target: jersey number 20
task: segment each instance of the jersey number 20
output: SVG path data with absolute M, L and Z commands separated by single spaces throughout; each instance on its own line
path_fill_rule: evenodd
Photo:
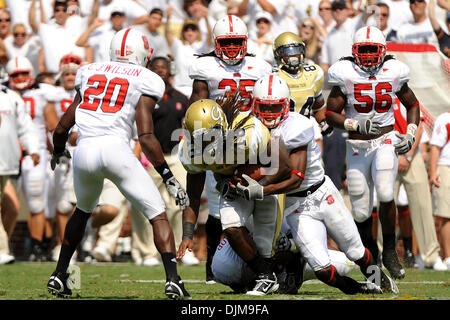
M 106 113 L 114 113 L 120 110 L 123 106 L 126 95 L 128 90 L 129 84 L 128 80 L 123 78 L 113 78 L 107 84 L 107 78 L 103 75 L 93 75 L 88 79 L 87 84 L 90 86 L 84 91 L 83 100 L 79 107 L 88 110 L 96 111 L 101 102 L 101 110 Z M 114 105 L 111 106 L 111 99 L 117 86 L 119 86 L 119 91 L 116 99 Z M 106 92 L 103 98 L 97 98 L 105 92 L 106 87 Z M 90 96 L 94 96 L 91 103 L 89 100 Z

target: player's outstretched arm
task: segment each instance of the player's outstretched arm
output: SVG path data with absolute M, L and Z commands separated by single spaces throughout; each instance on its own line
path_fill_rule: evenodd
M 341 113 L 344 108 L 345 104 L 345 96 L 342 92 L 340 88 L 336 86 L 333 86 L 329 95 L 327 99 L 326 108 L 325 114 L 327 123 L 332 126 L 341 129 L 345 129 L 344 126 L 345 116 L 341 114 Z
M 160 143 L 154 134 L 154 127 L 152 117 L 152 113 L 156 104 L 156 99 L 153 97 L 141 95 L 136 108 L 136 122 L 138 133 L 139 142 L 145 155 L 150 161 L 162 178 L 165 185 L 169 193 L 176 201 L 182 210 L 189 205 L 189 200 L 186 192 L 174 176 L 165 160 Z
M 207 99 L 209 95 L 208 85 L 206 81 L 200 80 L 194 80 L 193 84 L 192 93 L 189 102 L 190 105 L 195 102 L 201 99 Z
M 66 149 L 66 143 L 68 139 L 70 130 L 75 124 L 75 112 L 77 107 L 81 101 L 81 97 L 78 91 L 72 103 L 67 110 L 63 115 L 60 120 L 54 131 L 53 136 L 53 144 L 54 148 L 52 153 L 51 166 L 53 171 L 58 163 L 59 164 L 61 157 L 71 158 L 70 153 Z
M 407 110 L 407 122 L 408 124 L 406 134 L 395 133 L 400 138 L 400 142 L 395 145 L 395 148 L 398 154 L 404 154 L 411 150 L 415 142 L 417 132 L 420 119 L 420 104 L 416 97 L 414 93 L 409 87 L 406 82 L 396 94 L 400 101 L 405 107 Z
M 194 244 L 193 238 L 194 234 L 195 225 L 198 217 L 200 204 L 201 195 L 203 190 L 206 176 L 205 172 L 200 173 L 196 174 L 187 173 L 186 181 L 187 183 L 187 193 L 190 201 L 190 205 L 183 210 L 182 221 L 182 226 L 183 230 L 182 237 L 182 241 L 177 252 L 177 259 L 181 259 L 184 255 L 187 249 L 192 251 Z

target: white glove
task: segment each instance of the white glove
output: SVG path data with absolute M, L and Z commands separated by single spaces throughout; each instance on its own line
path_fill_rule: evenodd
M 54 153 L 52 154 L 51 163 L 51 169 L 54 171 L 56 167 L 57 164 L 64 163 L 70 163 L 71 156 L 69 151 L 66 149 L 59 153 Z
M 290 240 L 287 235 L 287 234 L 280 232 L 279 236 L 277 239 L 274 250 L 275 250 L 275 252 L 285 251 L 289 251 L 290 250 L 292 245 Z
M 178 182 L 174 176 L 172 176 L 164 182 L 169 193 L 175 200 L 177 205 L 180 205 L 181 210 L 184 210 L 190 204 L 189 202 L 189 198 L 186 192 L 179 182 Z
M 408 152 L 412 147 L 415 141 L 415 136 L 410 133 L 402 134 L 395 132 L 396 136 L 400 139 L 400 142 L 394 146 L 397 153 L 398 154 L 404 154 Z
M 251 178 L 247 175 L 242 173 L 242 177 L 248 182 L 248 186 L 244 186 L 239 182 L 236 187 L 237 194 L 247 200 L 263 200 L 264 196 L 263 191 L 263 186 L 261 185 L 255 180 Z
M 378 121 L 374 121 L 371 119 L 375 116 L 374 112 L 372 115 L 366 118 L 361 119 L 357 120 L 351 119 L 350 118 L 345 120 L 344 122 L 344 126 L 347 131 L 355 131 L 363 135 L 376 135 L 381 133 L 381 132 L 380 128 L 382 123 Z

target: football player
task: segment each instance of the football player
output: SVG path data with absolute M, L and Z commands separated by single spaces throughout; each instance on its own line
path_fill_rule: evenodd
M 398 259 L 395 247 L 396 208 L 394 198 L 394 186 L 397 174 L 398 159 L 396 155 L 407 153 L 413 145 L 420 118 L 419 102 L 407 83 L 409 79 L 409 67 L 386 53 L 386 42 L 383 34 L 377 27 L 362 27 L 354 35 L 351 57 L 344 57 L 328 70 L 329 82 L 332 86 L 327 102 L 326 118 L 328 123 L 334 127 L 347 130 L 349 134 L 346 153 L 348 191 L 351 200 L 353 217 L 359 224 L 361 234 L 370 234 L 372 224 L 363 222 L 371 218 L 373 203 L 373 187 L 376 190 L 379 202 L 379 218 L 382 225 L 383 246 L 382 261 L 394 279 L 402 279 L 405 275 L 405 271 Z M 392 107 L 397 96 L 407 110 L 407 129 L 405 134 L 400 134 L 394 130 L 394 115 Z M 341 113 L 345 108 L 345 116 Z
M 381 289 L 397 293 L 398 289 L 393 281 L 379 269 L 369 251 L 364 247 L 351 214 L 347 208 L 341 195 L 329 177 L 324 174 L 324 169 L 321 163 L 321 151 L 314 138 L 314 129 L 310 120 L 301 114 L 294 112 L 289 112 L 290 98 L 290 91 L 286 81 L 276 75 L 268 75 L 258 80 L 255 85 L 253 93 L 253 112 L 271 132 L 273 139 L 280 139 L 289 156 L 289 162 L 292 169 L 290 177 L 283 182 L 286 191 L 286 200 L 284 212 L 285 219 L 290 228 L 295 243 L 302 255 L 314 271 L 317 278 L 323 282 L 339 289 L 346 294 L 365 293 L 382 293 Z M 348 277 L 340 275 L 331 263 L 327 246 L 327 234 L 333 239 L 350 260 L 357 264 L 367 279 L 376 271 L 379 276 L 379 283 L 364 282 L 360 283 Z
M 230 99 L 224 102 L 223 107 L 211 99 L 202 99 L 195 102 L 188 108 L 185 118 L 185 126 L 188 133 L 183 138 L 180 144 L 179 153 L 180 159 L 187 171 L 187 191 L 191 205 L 183 213 L 183 239 L 176 257 L 181 259 L 187 249 L 192 250 L 194 228 L 199 211 L 200 199 L 205 181 L 205 172 L 209 170 L 214 173 L 217 179 L 217 185 L 212 187 L 220 191 L 219 196 L 219 211 L 222 228 L 232 248 L 249 266 L 257 276 L 255 286 L 246 294 L 253 295 L 264 295 L 275 292 L 278 288 L 276 276 L 272 271 L 272 245 L 275 235 L 275 229 L 277 218 L 278 203 L 276 194 L 284 192 L 276 182 L 290 172 L 287 162 L 282 153 L 272 149 L 270 135 L 266 127 L 251 114 L 247 115 L 237 110 L 238 106 L 234 105 L 235 112 L 230 112 Z M 276 173 L 264 176 L 265 183 L 256 181 L 247 176 L 242 175 L 248 182 L 247 187 L 240 183 L 232 187 L 229 182 L 236 168 L 240 165 L 239 158 L 233 155 L 245 154 L 245 159 L 255 159 L 267 152 L 272 155 L 278 156 L 279 167 Z M 231 161 L 222 161 L 218 160 L 208 161 L 205 155 L 215 155 L 221 152 L 227 160 L 231 154 Z M 253 215 L 254 226 L 253 239 L 245 225 L 250 215 Z M 220 141 L 226 141 L 232 136 L 233 146 L 232 150 L 227 144 L 222 150 Z M 204 145 L 204 141 L 211 140 L 206 137 L 215 131 L 217 135 L 214 141 Z M 196 150 L 196 145 L 204 146 Z
M 278 36 L 274 41 L 274 55 L 277 66 L 275 74 L 284 79 L 287 83 L 290 89 L 291 97 L 295 104 L 291 106 L 291 110 L 299 113 L 309 118 L 312 114 L 320 126 L 322 135 L 328 135 L 332 133 L 333 128 L 326 123 L 325 116 L 325 102 L 322 93 L 322 88 L 324 81 L 324 73 L 320 66 L 316 64 L 305 64 L 305 44 L 299 36 L 291 32 L 284 32 Z
M 246 98 L 245 104 L 240 110 L 247 113 L 251 111 L 251 94 L 255 81 L 262 76 L 272 71 L 272 66 L 265 61 L 247 53 L 247 45 L 248 33 L 246 24 L 238 17 L 233 15 L 227 15 L 218 20 L 214 26 L 213 31 L 215 50 L 200 56 L 189 69 L 189 76 L 194 80 L 190 100 L 190 104 L 201 99 L 208 98 L 214 100 L 220 99 L 228 91 L 239 91 L 241 97 Z M 206 224 L 207 244 L 206 283 L 214 283 L 211 268 L 211 262 L 222 232 L 218 208 L 219 204 L 219 195 L 214 187 L 215 181 L 212 172 L 206 172 L 206 192 L 209 210 L 209 216 Z
M 56 127 L 53 139 L 54 149 L 51 162 L 52 169 L 65 157 L 70 157 L 66 144 L 69 132 L 76 122 L 78 129 L 78 137 L 73 159 L 74 185 L 77 201 L 76 209 L 67 224 L 64 234 L 64 238 L 56 268 L 48 282 L 47 287 L 50 292 L 59 296 L 68 297 L 72 294 L 69 275 L 67 270 L 71 257 L 83 237 L 88 219 L 99 200 L 105 178 L 111 180 L 134 206 L 148 218 L 153 227 L 155 245 L 162 257 L 166 275 L 165 294 L 172 299 L 189 299 L 190 295 L 185 289 L 177 271 L 174 237 L 165 212 L 165 206 L 156 186 L 132 152 L 129 141 L 132 136 L 133 124 L 136 120 L 139 141 L 145 154 L 162 178 L 169 192 L 183 208 L 188 205 L 188 199 L 185 191 L 174 177 L 163 157 L 160 145 L 153 133 L 152 112 L 164 93 L 164 82 L 159 76 L 145 68 L 153 52 L 146 37 L 134 29 L 128 28 L 116 33 L 111 41 L 110 48 L 110 61 L 95 63 L 83 66 L 78 70 L 75 81 L 77 93 L 73 102 L 64 114 Z
M 9 87 L 20 94 L 25 103 L 25 107 L 27 112 L 31 117 L 39 136 L 39 154 L 40 160 L 39 164 L 35 166 L 31 155 L 26 155 L 22 162 L 20 182 L 29 208 L 30 214 L 29 226 L 32 245 L 32 251 L 30 256 L 30 260 L 35 261 L 41 261 L 46 259 L 45 254 L 44 234 L 46 219 L 50 214 L 50 209 L 48 205 L 48 194 L 49 180 L 46 173 L 49 169 L 49 160 L 50 156 L 48 146 L 47 133 L 52 133 L 57 124 L 58 120 L 56 112 L 53 105 L 47 103 L 46 96 L 51 86 L 45 83 L 35 83 L 32 63 L 25 57 L 17 56 L 10 59 L 6 66 L 6 70 L 9 77 Z

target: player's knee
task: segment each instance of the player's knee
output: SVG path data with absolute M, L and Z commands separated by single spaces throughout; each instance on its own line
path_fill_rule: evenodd
M 110 222 L 118 215 L 119 211 L 115 206 L 107 205 L 103 205 L 95 209 L 92 215 L 92 224 L 91 222 L 92 227 L 97 228 Z
M 43 211 L 44 211 L 44 203 L 41 198 L 42 197 L 32 197 L 28 202 L 29 209 L 31 214 L 35 214 L 40 213 Z
M 71 213 L 73 210 L 73 206 L 69 201 L 65 200 L 61 200 L 57 203 L 57 207 L 56 207 L 59 213 L 62 214 L 66 215 Z
M 377 186 L 376 191 L 377 189 L 377 193 L 378 201 L 381 202 L 389 202 L 393 200 L 394 200 L 394 185 L 388 181 L 381 181 Z
M 351 261 L 357 261 L 363 258 L 365 253 L 365 249 L 362 245 L 360 246 L 356 245 L 354 246 L 353 246 L 345 252 L 347 258 Z
M 236 239 L 242 232 L 242 228 L 236 227 L 228 227 L 230 228 L 226 228 L 224 231 L 225 236 L 229 239 Z

